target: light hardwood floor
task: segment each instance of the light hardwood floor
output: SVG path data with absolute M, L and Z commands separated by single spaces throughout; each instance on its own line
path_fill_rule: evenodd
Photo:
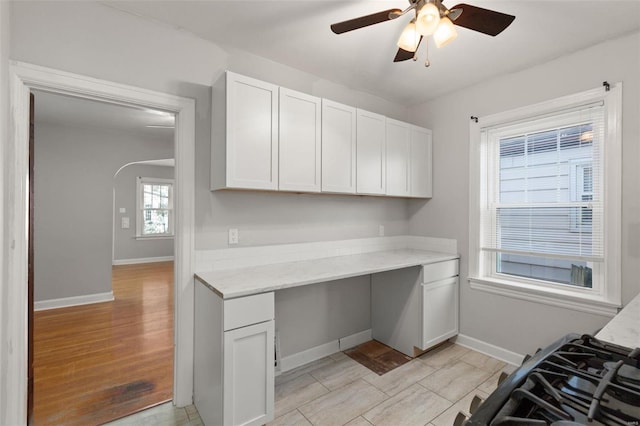
M 135 265 L 113 266 L 113 288 L 115 300 L 110 302 L 35 312 L 34 324 L 34 415 L 35 425 L 98 425 L 171 399 L 173 383 L 173 261 Z

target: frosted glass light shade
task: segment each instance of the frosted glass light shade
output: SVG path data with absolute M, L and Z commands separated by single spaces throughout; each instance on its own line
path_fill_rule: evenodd
M 451 20 L 447 17 L 443 17 L 440 22 L 433 36 L 434 41 L 437 48 L 442 47 L 446 45 L 457 38 L 457 32 Z
M 421 35 L 426 36 L 433 34 L 436 30 L 440 21 L 440 13 L 436 5 L 432 3 L 426 3 L 421 9 L 418 14 L 416 25 L 417 30 Z
M 416 28 L 415 22 L 413 19 L 404 29 L 397 43 L 397 46 L 405 51 L 414 52 L 417 48 L 418 43 L 420 39 L 420 34 L 417 33 Z

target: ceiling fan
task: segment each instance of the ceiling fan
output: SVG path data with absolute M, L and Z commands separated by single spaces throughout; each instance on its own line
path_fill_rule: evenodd
M 462 3 L 449 9 L 444 6 L 440 0 L 409 0 L 410 5 L 404 10 L 395 8 L 382 11 L 337 23 L 331 25 L 331 29 L 335 34 L 339 34 L 398 18 L 412 11 L 416 14 L 402 32 L 397 44 L 399 48 L 394 59 L 394 63 L 411 59 L 417 60 L 416 52 L 423 38 L 432 35 L 436 46 L 439 48 L 454 40 L 458 36 L 453 24 L 492 36 L 496 36 L 509 26 L 515 18 L 514 16 Z M 427 59 L 424 66 L 431 65 Z

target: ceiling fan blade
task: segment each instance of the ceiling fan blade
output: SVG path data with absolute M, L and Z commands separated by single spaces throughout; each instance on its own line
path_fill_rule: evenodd
M 515 18 L 515 16 L 502 13 L 466 4 L 458 4 L 450 9 L 462 9 L 462 13 L 453 22 L 454 24 L 492 36 L 496 36 L 509 26 Z
M 333 24 L 330 27 L 335 34 L 340 34 L 357 29 L 383 22 L 387 21 L 396 17 L 403 11 L 399 9 L 390 9 L 387 10 L 360 17 L 345 21 Z M 391 15 L 396 15 L 392 17 Z
M 394 58 L 393 62 L 399 62 L 408 60 L 413 58 L 416 52 L 412 52 L 399 48 Z M 421 36 L 416 47 L 416 51 L 418 49 L 423 38 L 423 36 Z

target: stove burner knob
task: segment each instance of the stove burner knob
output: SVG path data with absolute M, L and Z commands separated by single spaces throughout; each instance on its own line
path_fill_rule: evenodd
M 466 425 L 469 419 L 469 416 L 463 412 L 459 412 L 455 419 L 453 423 L 453 426 L 462 426 Z
M 480 397 L 481 396 L 475 395 L 472 400 L 471 402 L 469 412 L 470 410 L 470 414 L 474 414 L 475 412 L 485 400 Z

